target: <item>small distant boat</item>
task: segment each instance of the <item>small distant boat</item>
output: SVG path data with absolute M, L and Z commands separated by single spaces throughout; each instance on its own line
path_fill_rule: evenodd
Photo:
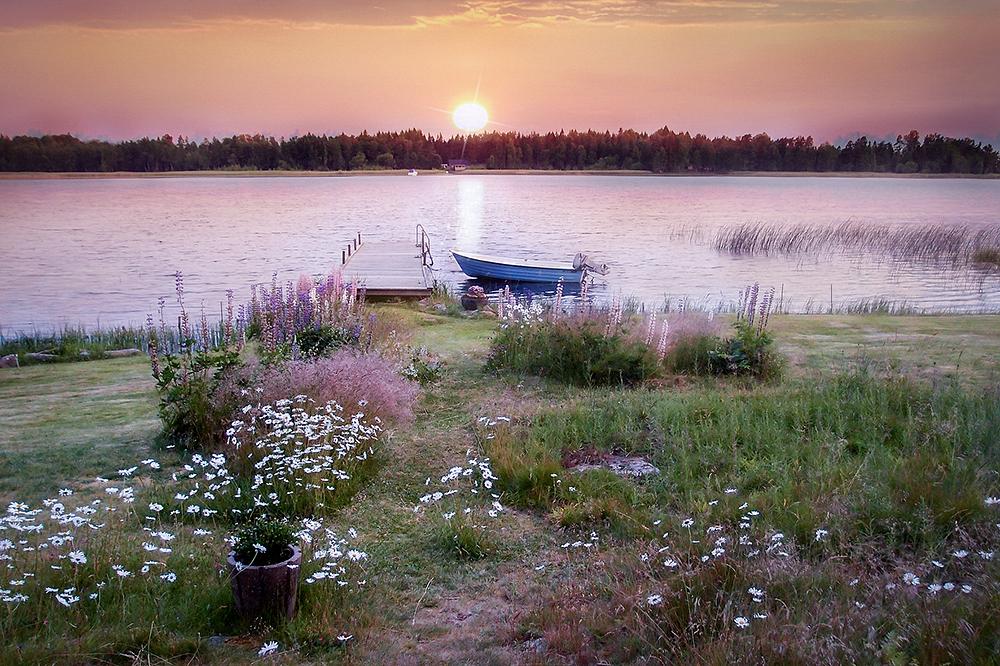
M 412 168 L 408 170 L 407 175 L 410 176 L 417 176 L 418 174 L 417 170 Z
M 607 265 L 596 265 L 589 262 L 586 254 L 578 253 L 572 263 L 551 263 L 475 254 L 452 249 L 452 254 L 464 273 L 472 277 L 515 282 L 539 282 L 554 283 L 561 279 L 568 283 L 580 283 L 588 273 L 607 274 L 609 270 Z

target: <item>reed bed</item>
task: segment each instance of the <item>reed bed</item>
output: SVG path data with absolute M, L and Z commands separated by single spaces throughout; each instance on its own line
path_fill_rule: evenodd
M 847 221 L 840 224 L 829 226 L 805 224 L 787 226 L 761 222 L 747 223 L 723 227 L 716 236 L 714 247 L 718 251 L 736 255 L 811 254 L 842 251 L 857 251 L 878 254 L 901 260 L 948 261 L 957 265 L 975 263 L 975 258 L 1000 247 L 1000 224 L 977 229 L 955 225 L 917 225 L 895 226 Z

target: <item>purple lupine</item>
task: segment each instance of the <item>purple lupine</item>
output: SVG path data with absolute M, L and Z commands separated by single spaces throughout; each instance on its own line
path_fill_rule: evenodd
M 177 296 L 177 301 L 181 311 L 181 328 L 180 332 L 185 341 L 182 346 L 187 347 L 187 340 L 191 340 L 191 331 L 189 319 L 184 304 L 184 293 L 183 276 L 180 270 L 175 273 L 175 289 Z
M 226 318 L 224 332 L 226 344 L 230 342 L 233 336 L 234 299 L 234 292 L 231 288 L 226 290 L 227 300 Z
M 748 326 L 752 326 L 754 322 L 759 288 L 759 283 L 755 282 L 749 287 L 749 289 L 746 306 L 747 324 Z
M 773 287 L 765 293 L 765 294 L 760 307 L 760 316 L 758 324 L 758 333 L 762 333 L 767 325 L 772 307 L 775 291 Z
M 661 335 L 657 347 L 657 355 L 659 360 L 662 361 L 665 357 L 667 347 L 667 343 L 669 326 L 666 320 L 663 323 Z
M 237 349 L 241 350 L 245 341 L 246 333 L 246 307 L 241 303 L 238 307 L 238 312 L 236 322 L 236 339 Z
M 165 303 L 166 298 L 161 296 L 158 300 L 159 331 L 159 337 L 163 344 L 166 345 L 168 341 L 167 328 L 164 317 Z
M 255 320 L 259 315 L 258 285 L 256 283 L 251 285 L 251 300 L 249 306 L 249 310 L 246 314 L 248 320 L 251 321 Z
M 211 342 L 208 322 L 204 308 L 204 304 L 202 301 L 200 320 L 201 345 L 202 351 L 207 352 L 209 351 Z
M 157 333 L 152 314 L 148 314 L 146 322 L 148 333 L 148 351 L 150 359 L 152 374 L 155 379 L 159 380 L 160 376 L 160 370 L 158 354 L 158 350 Z
M 296 323 L 297 293 L 292 282 L 287 280 L 285 294 L 283 326 L 284 342 L 291 341 L 294 336 Z

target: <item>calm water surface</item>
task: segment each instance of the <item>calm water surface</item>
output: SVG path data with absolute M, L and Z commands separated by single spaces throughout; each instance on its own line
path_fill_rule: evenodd
M 849 220 L 887 224 L 956 224 L 983 226 L 1000 222 L 1000 180 L 737 177 L 671 178 L 612 176 L 425 176 L 412 178 L 390 176 L 311 178 L 280 177 L 57 180 L 0 180 L 0 230 L 3 283 L 0 292 L 0 327 L 7 331 L 80 324 L 141 323 L 161 296 L 173 296 L 173 272 L 183 271 L 190 304 L 216 313 L 228 287 L 243 297 L 250 282 L 268 281 L 275 270 L 282 280 L 326 272 L 339 263 L 341 246 L 359 230 L 368 238 L 410 238 L 418 222 L 431 233 L 439 279 L 464 286 L 464 278 L 446 250 L 453 247 L 484 253 L 568 261 L 579 249 L 614 267 L 598 294 L 634 296 L 653 306 L 685 298 L 707 307 L 731 302 L 749 281 L 782 290 L 793 311 L 829 307 L 831 284 L 837 307 L 878 296 L 934 311 L 1000 310 L 999 276 L 916 263 L 892 263 L 868 257 L 735 257 L 716 252 L 711 245 L 720 226 L 745 222 L 834 224 Z

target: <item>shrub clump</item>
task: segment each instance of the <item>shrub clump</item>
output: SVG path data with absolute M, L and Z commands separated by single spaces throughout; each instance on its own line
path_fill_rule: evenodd
M 228 372 L 239 365 L 239 352 L 228 349 L 208 351 L 194 349 L 194 339 L 188 339 L 180 353 L 164 357 L 162 365 L 154 368 L 154 376 L 160 396 L 158 409 L 163 428 L 161 438 L 173 444 L 197 447 L 209 447 L 218 443 L 235 406 L 230 400 L 218 400 L 217 389 Z
M 234 536 L 233 552 L 238 563 L 248 566 L 265 566 L 281 562 L 290 557 L 292 553 L 292 547 L 296 541 L 292 527 L 284 521 L 272 519 L 254 521 L 241 528 Z
M 773 304 L 774 289 L 765 292 L 759 299 L 759 286 L 755 284 L 741 292 L 739 309 L 733 326 L 734 333 L 726 337 L 696 329 L 675 336 L 664 357 L 665 366 L 673 372 L 697 375 L 722 375 L 747 376 L 764 380 L 774 379 L 780 375 L 783 364 L 781 357 L 773 348 L 773 337 L 767 328 Z
M 169 344 L 161 306 L 159 329 L 153 324 L 152 314 L 147 319 L 150 361 L 160 396 L 159 412 L 163 426 L 162 439 L 189 448 L 216 450 L 224 446 L 228 427 L 239 409 L 274 402 L 301 394 L 320 404 L 335 403 L 352 412 L 360 408 L 369 418 L 397 422 L 410 422 L 419 387 L 402 375 L 398 364 L 388 359 L 399 355 L 400 347 L 392 319 L 377 316 L 365 308 L 364 293 L 357 285 L 343 284 L 340 274 L 332 274 L 325 283 L 316 284 L 306 278 L 284 290 L 273 280 L 270 291 L 253 287 L 250 302 L 236 310 L 231 290 L 225 318 L 217 330 L 211 329 L 203 313 L 199 326 L 193 326 L 184 304 L 183 278 L 176 273 L 177 302 L 181 310 L 177 345 Z
M 780 374 L 782 366 L 781 357 L 773 350 L 773 336 L 762 326 L 755 326 L 744 319 L 734 323 L 735 335 L 720 341 L 716 347 L 708 351 L 709 366 L 715 375 L 735 375 L 750 376 L 761 379 L 772 379 Z
M 581 311 L 569 316 L 560 316 L 556 313 L 543 314 L 538 306 L 521 307 L 508 305 L 508 314 L 492 342 L 487 368 L 491 370 L 512 370 L 545 376 L 576 385 L 636 385 L 656 375 L 658 366 L 655 354 L 648 346 L 627 336 L 621 324 L 622 316 L 621 305 L 608 311 Z
M 767 328 L 774 297 L 774 289 L 762 293 L 756 282 L 741 292 L 734 335 L 723 338 L 714 317 L 682 312 L 672 316 L 642 315 L 616 299 L 607 309 L 580 304 L 568 313 L 562 310 L 558 293 L 552 309 L 544 310 L 536 303 L 522 303 L 504 295 L 499 303 L 500 327 L 492 342 L 486 369 L 497 371 L 510 370 L 545 376 L 576 385 L 612 385 L 635 386 L 655 377 L 665 370 L 676 373 L 714 375 L 740 375 L 769 380 L 780 375 L 781 358 L 773 349 L 773 339 Z

